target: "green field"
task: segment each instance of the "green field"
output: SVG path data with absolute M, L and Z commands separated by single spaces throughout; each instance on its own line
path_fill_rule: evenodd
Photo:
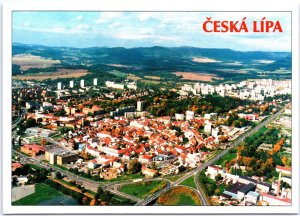
M 14 205 L 36 205 L 43 201 L 50 200 L 58 196 L 64 195 L 51 187 L 43 183 L 40 183 L 35 185 L 35 193 L 16 201 L 11 204 Z
M 188 188 L 184 187 L 175 187 L 170 190 L 158 198 L 157 203 L 157 204 L 167 206 L 197 206 L 201 205 L 201 202 L 195 192 Z
M 194 181 L 194 176 L 192 176 L 182 182 L 180 185 L 183 185 L 191 187 L 197 189 Z
M 141 198 L 144 198 L 151 194 L 155 193 L 157 191 L 162 188 L 166 186 L 166 182 L 164 180 L 163 182 L 159 181 L 151 181 L 149 182 L 142 182 L 134 184 L 126 185 L 120 188 L 120 191 L 125 193 L 131 195 Z
M 109 73 L 114 75 L 118 77 L 124 78 L 128 75 L 119 71 L 114 70 L 114 71 L 109 72 Z
M 220 166 L 225 167 L 226 163 L 227 163 L 233 159 L 234 158 L 236 158 L 236 153 L 232 153 L 228 152 L 228 153 L 224 155 L 224 156 L 214 163 L 214 165 L 222 165 Z

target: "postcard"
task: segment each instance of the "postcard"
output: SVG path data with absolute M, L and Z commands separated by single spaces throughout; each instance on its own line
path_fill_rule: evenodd
M 64 3 L 28 4 L 4 4 L 3 92 L 3 199 L 4 213 L 101 214 L 142 214 L 265 213 L 297 213 L 299 198 L 299 121 L 298 56 L 298 32 L 299 20 L 295 19 L 298 13 L 296 4 L 279 4 L 257 7 L 238 4 L 234 8 L 224 4 L 218 5 L 182 4 L 172 5 L 155 3 L 138 6 L 127 1 L 127 4 L 100 3 L 90 6 L 79 3 L 72 5 Z

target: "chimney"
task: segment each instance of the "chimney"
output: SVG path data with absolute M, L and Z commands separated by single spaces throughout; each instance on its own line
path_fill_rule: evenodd
M 279 172 L 279 176 L 277 186 L 277 196 L 279 196 L 281 183 L 281 172 Z

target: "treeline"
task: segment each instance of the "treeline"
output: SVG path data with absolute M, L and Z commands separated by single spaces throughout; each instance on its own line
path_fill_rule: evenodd
M 49 173 L 49 170 L 42 168 L 34 168 L 28 164 L 24 164 L 23 166 L 18 168 L 14 171 L 12 172 L 12 176 L 27 176 L 28 178 L 28 182 L 27 180 L 26 184 L 33 184 L 42 182 L 46 180 Z M 15 177 L 13 177 L 12 182 L 13 186 L 17 184 L 17 178 Z
M 243 100 L 226 96 L 227 97 L 222 97 L 218 95 L 207 95 L 202 98 L 192 98 L 190 97 L 179 100 L 176 98 L 172 98 L 168 99 L 155 97 L 153 100 L 154 104 L 149 105 L 149 109 L 150 113 L 156 116 L 174 115 L 176 113 L 185 113 L 186 110 L 191 110 L 198 114 L 202 115 L 208 113 L 215 112 L 219 114 L 223 114 L 236 107 L 250 104 L 250 102 L 246 100 Z
M 92 199 L 88 197 L 81 193 L 75 191 L 69 188 L 65 187 L 59 183 L 55 182 L 50 179 L 46 179 L 48 180 L 45 180 L 45 183 L 50 186 L 56 189 L 57 190 L 62 192 L 63 194 L 68 195 L 75 199 L 79 204 L 84 205 L 89 205 L 92 200 Z

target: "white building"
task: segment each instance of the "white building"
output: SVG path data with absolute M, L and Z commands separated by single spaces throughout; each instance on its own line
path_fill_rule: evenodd
M 208 124 L 205 124 L 204 128 L 204 132 L 208 134 L 212 133 L 211 132 L 211 125 L 212 127 L 211 123 L 206 123 Z
M 194 119 L 194 111 L 186 111 L 186 120 L 190 120 Z
M 93 81 L 93 85 L 96 86 L 97 86 L 97 78 L 94 78 Z
M 137 104 L 137 111 L 139 112 L 143 111 L 143 106 L 144 102 L 142 101 L 138 101 Z
M 175 118 L 178 122 L 178 120 L 181 121 L 179 120 L 184 120 L 185 115 L 183 114 L 176 113 L 175 116 Z
M 72 79 L 70 82 L 70 88 L 73 88 L 74 86 L 74 81 Z
M 80 82 L 80 87 L 84 88 L 84 81 L 83 78 Z
M 245 197 L 245 201 L 253 204 L 256 204 L 259 198 L 259 193 L 253 191 L 249 191 Z
M 57 87 L 58 90 L 61 90 L 62 88 L 62 83 L 60 82 L 58 82 Z

